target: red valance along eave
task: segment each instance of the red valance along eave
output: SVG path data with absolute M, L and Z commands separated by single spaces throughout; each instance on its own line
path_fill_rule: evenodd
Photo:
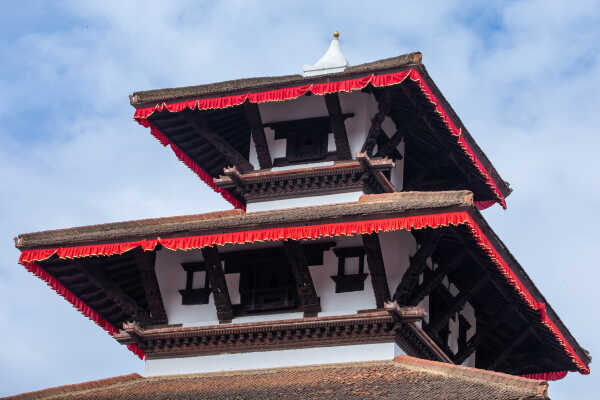
M 189 100 L 167 104 L 163 102 L 150 107 L 135 109 L 134 118 L 142 126 L 151 128 L 151 133 L 165 146 L 170 146 L 178 158 L 212 188 L 219 193 L 235 207 L 242 209 L 246 207 L 229 192 L 216 186 L 212 177 L 176 146 L 156 127 L 147 119 L 154 113 L 166 110 L 175 113 L 185 109 L 198 110 L 221 109 L 241 105 L 246 101 L 254 103 L 274 102 L 292 100 L 309 93 L 320 95 L 339 92 L 351 92 L 360 90 L 370 84 L 375 87 L 385 87 L 401 84 L 407 78 L 417 83 L 424 96 L 430 101 L 461 149 L 474 165 L 496 197 L 496 202 L 506 209 L 505 198 L 492 177 L 490 172 L 486 169 L 462 134 L 461 130 L 452 120 L 449 115 L 417 69 L 413 69 L 385 74 L 370 74 L 360 78 L 322 83 L 318 83 L 279 89 L 228 96 Z M 480 202 L 477 207 L 486 208 L 490 206 L 492 202 Z
M 506 261 L 495 248 L 469 213 L 464 211 L 445 213 L 325 224 L 272 228 L 172 238 L 159 238 L 131 242 L 42 249 L 24 250 L 18 262 L 44 281 L 68 301 L 72 303 L 79 311 L 113 335 L 117 330 L 36 263 L 47 259 L 55 255 L 62 259 L 71 259 L 95 256 L 108 256 L 121 254 L 139 247 L 146 251 L 151 251 L 159 244 L 171 250 L 185 250 L 200 249 L 207 246 L 251 243 L 269 241 L 280 241 L 289 239 L 302 240 L 380 232 L 466 225 L 477 243 L 485 252 L 489 258 L 528 307 L 539 312 L 542 324 L 549 330 L 582 374 L 589 374 L 590 370 L 578 355 L 560 330 L 545 312 L 545 304 L 536 300 L 517 276 Z M 562 372 L 542 372 L 529 376 L 548 380 L 561 378 Z M 143 352 L 135 346 L 130 346 L 131 351 L 143 358 Z

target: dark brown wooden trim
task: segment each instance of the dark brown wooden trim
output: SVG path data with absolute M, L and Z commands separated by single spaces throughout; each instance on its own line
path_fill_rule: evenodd
M 366 153 L 357 153 L 356 158 L 360 163 L 364 171 L 376 181 L 380 187 L 382 192 L 387 193 L 392 193 L 396 191 L 395 187 L 393 185 L 386 177 L 381 170 L 375 170 L 373 162 Z
M 197 134 L 201 136 L 213 145 L 219 153 L 221 153 L 230 164 L 237 167 L 240 171 L 244 172 L 249 171 L 254 169 L 246 157 L 245 157 L 236 149 L 219 135 L 210 129 L 206 121 L 200 117 L 200 114 L 186 109 L 180 113 L 183 117 L 194 129 Z
M 305 317 L 310 317 L 315 316 L 321 311 L 320 300 L 316 293 L 304 251 L 302 244 L 300 242 L 292 240 L 283 241 L 285 251 L 293 274 L 296 281 L 298 295 Z
M 225 277 L 218 251 L 216 246 L 202 248 L 203 257 L 212 291 L 218 318 L 220 323 L 228 323 L 232 321 L 233 317 L 233 310 Z
M 167 317 L 155 271 L 155 259 L 156 253 L 153 251 L 148 251 L 146 252 L 138 248 L 135 253 L 135 260 L 140 276 L 146 299 L 150 313 L 150 319 L 153 324 L 163 324 L 167 323 Z
M 367 257 L 367 261 L 369 269 L 377 307 L 380 308 L 384 307 L 385 303 L 390 300 L 390 292 L 387 280 L 384 261 L 382 254 L 378 233 L 373 233 L 371 234 L 363 234 L 362 239 Z
M 325 95 L 326 106 L 330 117 L 331 125 L 334 135 L 336 146 L 336 152 L 338 156 L 338 159 L 351 159 L 352 155 L 345 126 L 345 119 L 342 112 L 338 94 L 336 93 Z
M 460 266 L 464 260 L 465 257 L 463 252 L 461 252 L 450 262 L 440 265 L 438 262 L 438 268 L 430 274 L 430 276 L 425 278 L 422 284 L 418 286 L 411 296 L 408 302 L 411 305 L 416 305 L 441 283 L 445 276 L 446 276 Z
M 473 352 L 477 350 L 483 336 L 477 331 L 471 338 L 464 347 L 463 347 L 452 357 L 455 364 L 459 365 L 463 363 Z
M 349 315 L 270 321 L 226 325 L 195 327 L 167 326 L 152 328 L 144 328 L 135 323 L 126 323 L 123 330 L 114 337 L 121 344 L 136 343 L 147 355 L 149 359 L 256 351 L 327 346 L 336 346 L 387 342 L 391 343 L 395 340 L 406 351 L 418 357 L 450 362 L 436 345 L 415 323 L 423 318 L 424 310 L 413 307 L 404 307 L 394 311 L 375 311 Z
M 117 304 L 123 311 L 131 316 L 131 318 L 143 324 L 147 323 L 148 319 L 148 312 L 141 307 L 138 303 L 125 292 L 103 272 L 100 264 L 92 263 L 84 263 L 80 261 L 75 261 L 72 265 L 76 270 L 95 286 L 103 289 L 106 296 Z
M 430 321 L 429 326 L 430 331 L 437 333 L 442 327 L 447 325 L 450 318 L 453 314 L 460 311 L 471 297 L 476 294 L 488 284 L 489 280 L 487 276 L 480 279 L 469 289 L 465 291 L 461 291 L 457 296 L 453 298 L 451 303 L 447 305 L 446 309 L 441 314 L 435 315 L 432 321 Z
M 395 291 L 394 298 L 400 305 L 408 305 L 411 295 L 418 284 L 420 275 L 426 267 L 426 262 L 428 257 L 432 256 L 443 233 L 440 229 L 427 231 L 427 232 L 423 242 L 417 251 L 414 256 L 410 257 L 410 264 L 401 281 Z
M 251 128 L 251 132 L 254 143 L 255 144 L 256 152 L 259 163 L 261 169 L 268 169 L 272 168 L 272 161 L 261 118 L 259 108 L 257 104 L 246 101 L 244 104 L 244 109 L 248 123 Z
M 491 370 L 495 369 L 500 365 L 513 353 L 515 349 L 523 343 L 529 336 L 532 332 L 533 328 L 529 327 L 524 330 L 512 341 L 510 345 L 503 350 L 487 367 L 486 369 L 491 369 Z
M 371 124 L 363 145 L 361 149 L 361 153 L 365 153 L 370 156 L 373 156 L 373 150 L 377 142 L 377 137 L 381 131 L 381 126 L 386 116 L 390 113 L 392 105 L 392 97 L 390 88 L 382 89 L 382 94 L 378 100 L 378 111 L 371 120 Z

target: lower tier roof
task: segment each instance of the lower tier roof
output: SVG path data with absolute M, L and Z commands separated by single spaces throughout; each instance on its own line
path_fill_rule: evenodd
M 505 374 L 423 360 L 406 356 L 400 356 L 391 361 L 335 364 L 261 370 L 204 374 L 144 377 L 135 374 L 22 394 L 13 398 L 18 400 L 56 398 L 110 400 L 141 398 L 157 400 L 166 399 L 172 400 L 196 398 L 207 399 L 270 399 L 274 398 L 297 399 L 437 399 L 483 399 L 491 400 L 528 399 L 547 399 L 547 382 L 516 377 Z
M 144 280 L 136 263 L 153 255 L 159 247 L 175 250 L 199 249 L 206 247 L 269 241 L 280 242 L 287 240 L 313 240 L 330 237 L 402 230 L 410 231 L 421 244 L 435 231 L 438 238 L 437 246 L 432 255 L 440 265 L 452 262 L 457 253 L 465 257 L 460 267 L 448 272 L 447 276 L 461 293 L 456 297 L 438 287 L 436 294 L 451 309 L 466 298 L 476 311 L 482 334 L 471 344 L 477 348 L 479 367 L 532 376 L 542 373 L 572 370 L 589 373 L 590 356 L 576 341 L 522 268 L 491 229 L 474 206 L 472 193 L 465 191 L 443 192 L 405 192 L 363 196 L 358 202 L 251 213 L 236 211 L 115 223 L 18 235 L 15 243 L 22 252 L 19 262 L 47 283 L 88 317 L 114 335 L 125 321 L 131 320 L 136 309 L 148 310 L 151 305 L 145 293 Z M 81 266 L 91 264 L 105 271 L 105 282 L 119 282 L 120 286 L 108 289 L 81 274 Z M 129 303 L 115 301 L 110 294 L 116 291 L 125 292 Z M 444 321 L 439 321 L 430 329 L 433 334 L 439 333 Z M 143 351 L 131 344 L 130 350 L 144 358 Z M 407 306 L 418 295 L 409 293 Z M 445 347 L 442 335 L 436 339 L 441 347 Z

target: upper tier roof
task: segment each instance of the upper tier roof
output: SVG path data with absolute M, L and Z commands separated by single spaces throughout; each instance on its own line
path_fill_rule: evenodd
M 160 103 L 178 101 L 187 99 L 229 95 L 253 91 L 267 90 L 290 86 L 297 86 L 321 82 L 343 80 L 371 73 L 397 69 L 412 65 L 421 65 L 422 55 L 419 51 L 394 57 L 347 67 L 343 72 L 324 75 L 305 77 L 300 74 L 281 76 L 246 78 L 215 83 L 175 88 L 168 88 L 134 92 L 130 97 L 131 104 L 136 108 L 140 108 Z
M 422 63 L 421 53 L 416 52 L 349 67 L 342 72 L 308 77 L 295 75 L 241 79 L 204 85 L 134 92 L 130 97 L 131 104 L 136 108 L 134 119 L 143 126 L 151 128 L 151 133 L 165 146 L 170 145 L 176 156 L 210 186 L 238 208 L 245 208 L 244 200 L 227 190 L 216 186 L 214 180 L 223 173 L 223 169 L 241 161 L 243 169 L 248 169 L 247 155 L 250 147 L 250 131 L 254 129 L 248 115 L 251 103 L 279 102 L 296 99 L 305 95 L 325 95 L 343 92 L 368 91 L 381 99 L 385 91 L 391 105 L 387 114 L 404 133 L 404 142 L 411 151 L 405 157 L 405 162 L 412 174 L 406 175 L 405 190 L 442 190 L 465 189 L 472 190 L 481 208 L 497 202 L 505 207 L 505 198 L 511 191 L 508 183 L 504 181 L 470 134 L 430 77 Z M 205 124 L 199 128 L 199 119 Z M 260 114 L 253 119 L 260 121 Z
M 173 400 L 194 398 L 211 399 L 270 399 L 275 398 L 298 399 L 376 399 L 387 398 L 410 399 L 473 399 L 504 400 L 523 399 L 540 400 L 547 399 L 547 383 L 540 380 L 531 380 L 500 373 L 424 360 L 406 356 L 400 356 L 391 361 L 333 364 L 259 370 L 187 375 L 162 376 L 145 378 L 135 374 L 16 395 L 15 400 L 46 399 L 55 398 L 111 400 L 140 398 Z

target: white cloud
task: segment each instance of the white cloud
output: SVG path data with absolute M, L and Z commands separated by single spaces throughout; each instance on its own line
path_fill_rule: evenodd
M 66 21 L 39 27 L 40 13 L 25 16 L 16 40 L 0 45 L 5 58 L 0 69 L 5 78 L 0 81 L 0 131 L 3 145 L 0 149 L 0 215 L 3 238 L 0 256 L 0 320 L 7 349 L 0 357 L 0 394 L 8 394 L 139 370 L 141 366 L 129 353 L 16 264 L 18 253 L 9 241 L 16 233 L 119 220 L 210 211 L 229 207 L 132 119 L 127 95 L 136 90 L 205 83 L 248 76 L 299 73 L 302 64 L 314 62 L 325 50 L 332 30 L 340 29 L 344 52 L 353 64 L 421 49 L 431 75 L 505 179 L 515 188 L 505 213 L 496 208 L 484 213 L 583 346 L 595 353 L 600 352 L 594 306 L 600 302 L 600 295 L 595 288 L 600 196 L 596 150 L 599 143 L 595 119 L 600 102 L 599 13 L 596 2 L 518 2 L 485 4 L 450 2 L 422 5 L 393 2 L 383 5 L 330 2 L 229 2 L 200 7 L 192 2 L 119 2 L 70 2 L 63 8 L 43 11 Z M 591 398 L 593 378 L 572 375 L 551 387 L 552 398 Z

